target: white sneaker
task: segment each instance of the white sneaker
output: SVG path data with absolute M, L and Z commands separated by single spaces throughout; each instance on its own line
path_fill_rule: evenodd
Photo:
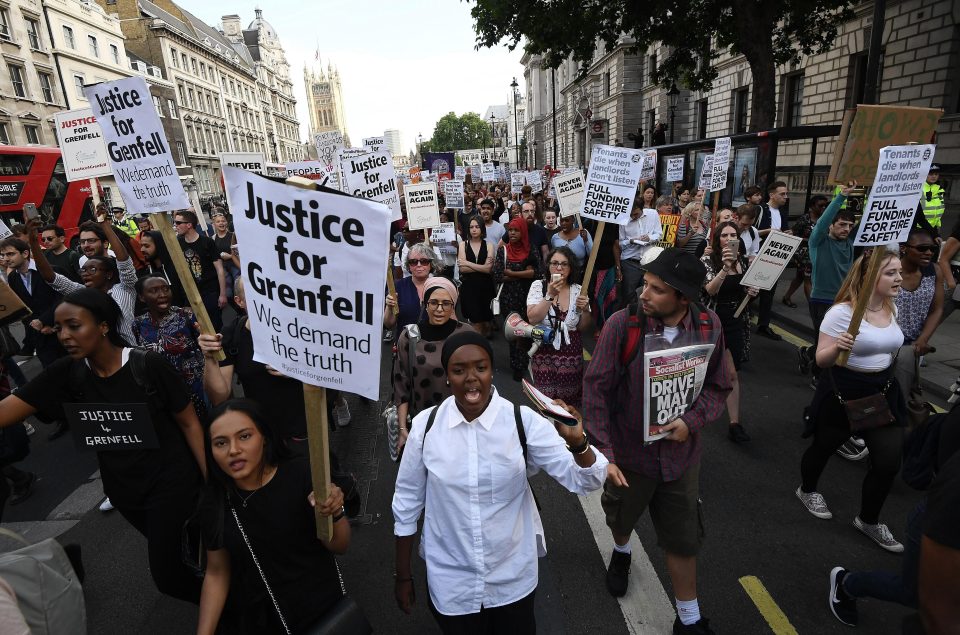
M 108 512 L 114 510 L 114 508 L 108 496 L 99 506 L 99 510 L 102 512 Z
M 851 437 L 840 446 L 836 452 L 842 458 L 852 461 L 859 461 L 865 458 L 870 453 L 864 441 L 858 437 Z
M 35 429 L 31 424 L 24 422 L 24 426 L 27 434 L 28 436 L 31 435 L 35 434 L 36 430 Z
M 345 427 L 349 425 L 351 421 L 351 414 L 346 399 L 342 399 L 338 405 L 334 407 L 334 415 L 336 423 L 338 427 Z
M 903 545 L 894 539 L 888 527 L 884 523 L 872 524 L 864 523 L 858 516 L 854 519 L 853 523 L 856 528 L 875 542 L 882 548 L 888 551 L 896 553 L 903 552 Z
M 822 495 L 817 492 L 804 493 L 799 486 L 796 491 L 796 495 L 801 501 L 809 512 L 816 517 L 823 519 L 830 519 L 833 517 L 832 513 L 828 508 Z

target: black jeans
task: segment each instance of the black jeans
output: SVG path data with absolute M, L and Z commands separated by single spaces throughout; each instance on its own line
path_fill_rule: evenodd
M 758 321 L 758 328 L 769 327 L 770 323 L 773 302 L 776 292 L 776 283 L 769 291 L 761 290 L 758 295 L 759 297 L 758 302 L 759 306 Z
M 509 604 L 493 608 L 481 608 L 478 613 L 452 616 L 442 615 L 435 607 L 428 592 L 428 602 L 430 610 L 444 635 L 498 635 L 506 633 L 513 635 L 537 635 L 534 606 L 535 590 L 527 596 Z
M 820 327 L 827 311 L 832 305 L 831 303 L 808 300 L 808 308 L 814 330 L 813 337 L 813 345 L 806 348 L 806 353 L 812 364 L 812 372 L 814 376 L 819 376 L 820 372 L 820 368 L 816 365 L 816 357 L 817 344 L 819 337 Z
M 211 320 L 214 330 L 219 333 L 222 329 L 222 314 L 219 305 L 219 294 L 219 289 L 201 292 L 201 298 Z

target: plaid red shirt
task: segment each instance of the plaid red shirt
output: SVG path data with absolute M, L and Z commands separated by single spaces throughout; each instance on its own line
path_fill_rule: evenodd
M 723 359 L 724 343 L 720 319 L 711 311 L 706 311 L 712 321 L 711 338 L 715 348 L 710 358 L 702 391 L 691 407 L 681 417 L 691 431 L 688 439 L 681 443 L 664 439 L 645 446 L 642 423 L 644 407 L 643 354 L 644 338 L 640 337 L 638 350 L 626 373 L 622 373 L 622 349 L 626 346 L 628 310 L 616 312 L 605 324 L 583 379 L 583 406 L 584 426 L 594 446 L 616 466 L 662 481 L 678 480 L 689 467 L 700 461 L 700 429 L 707 423 L 719 417 L 725 407 L 725 399 L 732 387 Z M 705 342 L 689 311 L 678 325 L 680 331 L 672 344 L 678 347 Z M 641 319 L 646 319 L 645 333 L 663 333 L 663 321 L 641 315 Z

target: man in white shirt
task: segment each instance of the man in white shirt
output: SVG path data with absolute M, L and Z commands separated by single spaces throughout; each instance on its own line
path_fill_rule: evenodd
M 788 204 L 788 192 L 786 183 L 782 181 L 776 181 L 768 186 L 768 203 L 761 206 L 761 212 L 755 224 L 763 240 L 774 230 L 784 231 L 787 226 L 787 216 L 780 211 Z M 769 326 L 772 310 L 772 306 L 776 290 L 776 283 L 770 290 L 760 291 L 758 303 L 759 309 L 757 333 L 773 340 L 782 340 L 781 336 L 774 332 Z
M 486 240 L 495 246 L 498 245 L 505 233 L 504 225 L 492 219 L 495 207 L 494 200 L 487 198 L 482 200 L 479 207 L 480 211 L 480 216 L 484 219 L 486 234 Z
M 629 222 L 619 227 L 619 240 L 621 248 L 621 266 L 623 281 L 623 294 L 629 304 L 633 297 L 643 278 L 644 273 L 641 264 L 641 259 L 651 245 L 662 237 L 662 227 L 659 216 L 656 210 L 648 208 L 643 208 L 643 200 L 638 198 L 634 203 Z

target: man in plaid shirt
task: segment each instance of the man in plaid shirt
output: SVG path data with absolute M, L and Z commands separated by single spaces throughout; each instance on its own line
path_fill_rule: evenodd
M 638 324 L 630 325 L 629 310 L 618 311 L 606 322 L 584 377 L 584 424 L 594 446 L 610 460 L 609 473 L 601 501 L 616 544 L 607 573 L 607 586 L 612 595 L 619 597 L 626 593 L 631 556 L 630 535 L 643 512 L 649 507 L 659 544 L 666 551 L 666 561 L 676 599 L 678 615 L 673 628 L 674 634 L 710 634 L 708 620 L 700 616 L 696 593 L 696 556 L 703 538 L 703 524 L 699 501 L 700 429 L 723 413 L 726 395 L 733 389 L 723 361 L 724 342 L 720 320 L 714 313 L 697 305 L 706 270 L 696 257 L 676 249 L 667 249 L 647 265 L 637 313 Z M 680 417 L 659 428 L 670 435 L 648 445 L 644 445 L 643 422 L 644 402 L 643 359 L 644 335 L 660 335 L 674 347 L 708 343 L 714 344 L 701 393 Z M 635 356 L 628 351 L 628 341 L 637 343 Z M 629 330 L 642 327 L 638 337 L 629 338 Z

